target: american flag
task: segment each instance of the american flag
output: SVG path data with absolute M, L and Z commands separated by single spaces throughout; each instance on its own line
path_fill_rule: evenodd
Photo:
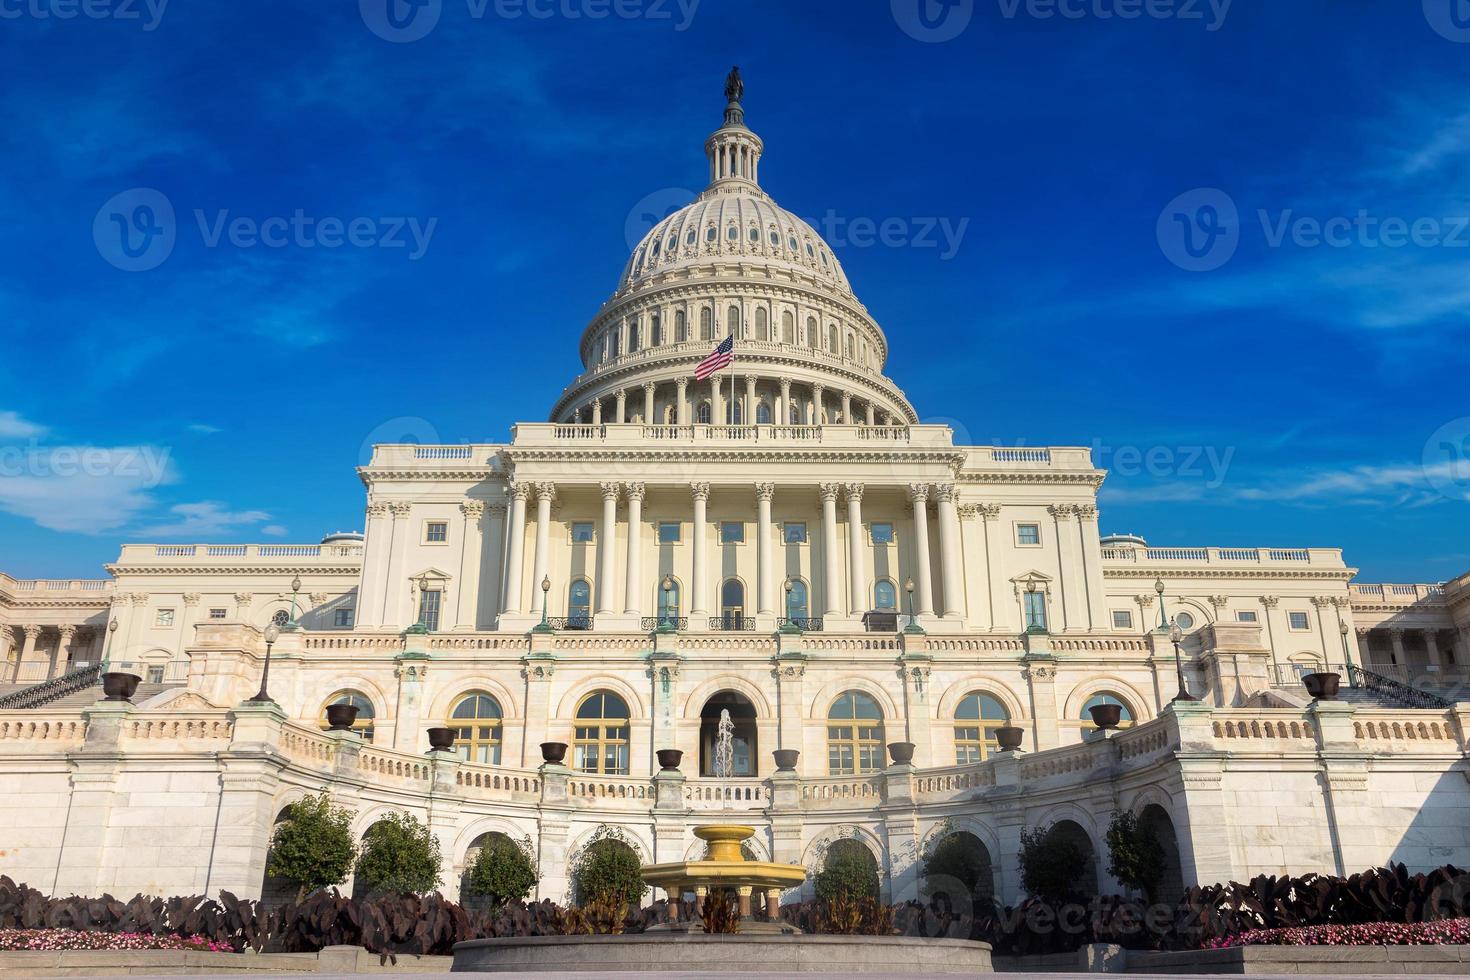
M 730 365 L 733 361 L 733 336 L 729 336 L 721 343 L 696 367 L 695 376 L 697 380 L 703 380 L 722 369 Z

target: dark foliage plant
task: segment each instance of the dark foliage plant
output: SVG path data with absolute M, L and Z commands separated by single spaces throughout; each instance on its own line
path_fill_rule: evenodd
M 1021 850 L 1019 855 L 1022 886 L 1028 894 L 1050 902 L 1060 901 L 1073 894 L 1076 882 L 1080 879 L 1090 857 L 1078 843 L 1054 832 L 1054 826 L 1039 826 L 1029 831 L 1023 830 L 1020 835 Z
M 1165 867 L 1165 850 L 1157 835 L 1131 811 L 1123 810 L 1114 813 L 1105 837 L 1109 852 L 1109 873 L 1127 887 L 1140 891 L 1151 901 L 1156 898 Z

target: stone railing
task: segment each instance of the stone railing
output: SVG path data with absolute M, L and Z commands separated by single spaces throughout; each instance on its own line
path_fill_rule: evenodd
M 1299 741 L 1313 744 L 1317 736 L 1315 723 L 1305 712 L 1292 709 L 1216 709 L 1210 714 L 1212 731 L 1218 747 L 1232 752 L 1259 749 L 1278 752 L 1281 742 Z
M 85 739 L 88 724 L 79 712 L 48 712 L 44 710 L 24 710 L 0 717 L 0 743 L 47 743 L 56 746 L 79 744 Z
M 294 723 L 288 723 L 281 729 L 280 746 L 283 753 L 287 758 L 316 767 L 328 767 L 333 764 L 337 753 L 337 741 L 318 730 Z
M 455 781 L 461 792 L 474 797 L 485 796 L 502 799 L 539 797 L 542 790 L 542 780 L 540 774 L 534 771 L 502 768 L 488 765 L 461 762 L 456 772 Z
M 189 741 L 196 740 L 229 741 L 233 736 L 233 723 L 227 715 L 219 711 L 184 712 L 162 712 L 145 714 L 135 713 L 128 716 L 120 726 L 120 738 L 132 741 Z
M 362 558 L 364 548 L 362 544 L 271 544 L 127 544 L 122 547 L 118 564 L 153 564 L 161 562 L 172 563 L 184 560 L 202 563 L 242 563 L 263 559 L 299 561 L 303 559 L 314 559 L 326 562 L 346 560 L 356 562 Z
M 765 809 L 771 803 L 771 792 L 768 784 L 764 779 L 743 778 L 739 779 L 703 780 L 689 780 L 684 787 L 684 800 L 691 809 L 710 810 L 750 810 Z
M 1349 586 L 1350 597 L 1368 605 L 1410 605 L 1422 602 L 1442 602 L 1444 597 L 1444 587 L 1443 583 L 1429 584 L 1400 584 L 1354 583 Z
M 1353 733 L 1364 750 L 1391 751 L 1397 754 L 1415 752 L 1435 753 L 1458 750 L 1460 736 L 1451 711 L 1428 710 L 1420 711 L 1390 710 L 1359 710 L 1353 714 Z
M 651 780 L 625 777 L 592 776 L 574 773 L 567 781 L 568 795 L 575 801 L 596 801 L 599 806 L 607 802 L 639 802 L 650 805 L 655 795 Z
M 55 598 L 91 598 L 101 602 L 105 601 L 107 593 L 111 592 L 114 584 L 113 579 L 19 580 L 0 572 L 0 592 L 9 593 L 20 599 L 31 601 Z
M 391 750 L 363 747 L 358 754 L 358 770 L 380 777 L 418 782 L 426 782 L 432 778 L 433 769 L 426 757 Z
M 1230 566 L 1252 565 L 1328 567 L 1344 568 L 1340 549 L 1223 548 L 1213 547 L 1152 548 L 1130 547 L 1106 547 L 1102 549 L 1103 561 L 1136 564 L 1184 564 Z
M 834 776 L 803 779 L 800 786 L 800 798 L 804 807 L 821 808 L 834 805 L 875 806 L 883 801 L 883 774 L 855 776 Z
M 980 763 L 920 770 L 915 774 L 914 785 L 916 795 L 925 802 L 949 800 L 973 790 L 992 787 L 997 783 L 992 760 Z

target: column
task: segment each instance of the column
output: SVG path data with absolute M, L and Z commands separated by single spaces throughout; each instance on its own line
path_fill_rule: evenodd
M 1438 642 L 1437 630 L 1427 629 L 1422 632 L 1430 665 L 1432 670 L 1440 670 L 1443 666 L 1443 661 Z
M 600 426 L 602 423 L 602 403 L 600 397 L 592 402 L 592 424 Z
M 524 544 L 526 501 L 530 488 L 524 484 L 512 484 L 509 488 L 511 500 L 503 593 L 501 606 L 505 613 L 518 614 L 524 611 L 525 592 L 523 585 Z
M 1080 529 L 1084 585 L 1090 630 L 1108 630 L 1111 625 L 1108 617 L 1101 562 L 1101 547 L 1098 523 L 1098 508 L 1092 504 L 1083 504 L 1076 508 Z
M 470 631 L 475 630 L 478 618 L 478 600 L 482 547 L 484 502 L 479 500 L 465 500 L 459 505 L 464 519 L 464 530 L 456 607 L 456 629 Z
M 71 643 L 76 633 L 76 625 L 64 624 L 58 627 L 59 637 L 48 675 L 48 679 L 59 676 L 67 671 Z
M 840 558 L 841 546 L 837 533 L 837 523 L 836 506 L 840 485 L 833 483 L 823 483 L 818 486 L 822 504 L 824 564 L 823 581 L 824 595 L 822 608 L 824 617 L 840 615 Z
M 707 528 L 706 509 L 710 488 L 709 483 L 692 483 L 691 490 L 693 504 L 692 533 L 692 561 L 691 592 L 689 606 L 691 621 L 703 627 L 702 617 L 708 617 L 708 608 L 706 604 L 706 546 Z
M 655 416 L 655 382 L 647 382 L 643 385 L 644 397 L 644 406 L 643 419 L 645 425 L 657 424 L 659 420 Z
M 616 613 L 615 598 L 615 567 L 617 503 L 622 487 L 618 482 L 602 482 L 600 486 L 603 501 L 602 520 L 597 543 L 597 600 L 596 611 L 598 615 L 610 615 Z
M 683 426 L 691 424 L 687 394 L 688 379 L 682 377 L 677 380 L 677 405 L 676 416 L 677 424 Z
M 757 378 L 753 375 L 745 375 L 745 401 L 742 418 L 745 425 L 752 425 L 756 423 L 756 386 Z
M 965 611 L 961 537 L 956 499 L 957 491 L 953 484 L 941 484 L 936 487 L 937 495 L 943 593 L 942 615 L 947 618 L 962 618 Z
M 367 506 L 367 520 L 363 563 L 355 621 L 357 625 L 364 627 L 380 625 L 386 572 L 386 565 L 391 546 L 391 526 L 387 519 L 389 512 L 388 505 L 381 501 L 371 501 Z
M 1403 643 L 1404 629 L 1390 629 L 1390 635 L 1392 644 L 1394 663 L 1398 665 L 1407 665 L 1407 659 Z
M 535 483 L 537 518 L 532 583 L 533 607 L 531 611 L 535 614 L 542 613 L 542 604 L 549 600 L 549 594 L 543 598 L 541 587 L 543 580 L 548 574 L 549 565 L 551 508 L 555 497 L 555 484 L 548 482 Z
M 16 678 L 17 682 L 22 682 L 21 671 L 25 664 L 29 663 L 34 657 L 37 639 L 41 630 L 40 625 L 30 624 L 22 625 L 23 641 L 21 652 L 17 662 L 17 669 Z
M 623 389 L 619 389 L 616 394 L 616 405 L 614 421 L 618 423 L 623 423 L 627 421 L 626 412 L 627 392 Z
M 398 626 L 412 621 L 412 610 L 408 620 L 403 619 L 402 601 L 404 597 L 403 567 L 407 524 L 413 506 L 407 501 L 393 501 L 388 504 L 391 515 L 391 531 L 389 537 L 389 555 L 387 572 L 384 588 L 381 625 Z
M 771 614 L 774 610 L 773 595 L 774 591 L 772 558 L 773 546 L 772 538 L 771 503 L 774 493 L 774 483 L 758 483 L 755 487 L 757 498 L 758 515 L 757 546 L 757 611 L 761 614 Z
M 813 408 L 812 425 L 823 425 L 824 387 L 818 384 L 812 387 Z
M 197 621 L 198 607 L 202 597 L 199 593 L 186 593 L 182 595 L 183 606 L 179 624 L 179 631 L 176 648 L 172 653 L 173 660 L 185 660 L 185 650 L 194 640 L 194 626 Z
M 874 426 L 876 422 L 876 412 L 874 404 L 870 401 L 866 403 L 866 424 L 869 426 Z
M 859 483 L 849 483 L 844 486 L 848 508 L 849 560 L 850 591 L 849 600 L 850 614 L 860 617 L 868 604 L 865 561 L 867 550 L 864 545 L 861 507 L 864 485 Z
M 1371 670 L 1375 661 L 1372 655 L 1370 638 L 1371 628 L 1357 627 L 1356 635 L 1359 652 L 1359 666 Z
M 1068 504 L 1057 504 L 1048 508 L 1054 519 L 1054 533 L 1057 543 L 1060 572 L 1059 579 L 1062 595 L 1062 609 L 1063 619 L 1062 630 L 1052 630 L 1056 632 L 1075 632 L 1083 630 L 1081 589 L 1079 581 L 1080 564 L 1077 552 L 1076 528 L 1074 522 L 1076 506 Z
M 788 425 L 790 417 L 789 409 L 791 380 L 782 377 L 779 381 L 779 393 L 774 421 L 780 425 Z
M 717 425 L 724 424 L 725 417 L 723 400 L 720 386 L 721 376 L 718 372 L 709 378 L 710 390 L 710 399 L 711 413 L 710 418 L 711 424 Z
M 997 538 L 998 519 L 1001 511 L 1001 504 L 980 504 L 979 511 L 982 521 L 982 531 L 985 551 L 986 573 L 989 586 L 989 609 L 991 630 L 1004 629 L 1011 620 L 1014 608 L 1006 603 L 1003 577 L 1000 572 L 999 566 L 1001 543 Z M 1024 627 L 1016 618 L 1016 630 Z
M 852 424 L 851 399 L 851 394 L 845 390 L 841 395 L 842 413 L 842 424 Z
M 916 588 L 917 615 L 932 616 L 934 612 L 927 516 L 928 484 L 909 484 L 909 493 L 912 504 L 915 539 Z
M 508 534 L 508 506 L 502 503 L 491 503 L 486 505 L 489 521 L 488 529 L 493 532 L 489 542 L 489 553 L 493 559 L 488 570 L 489 578 L 482 581 L 479 591 L 483 603 L 477 595 L 478 614 L 476 628 L 492 628 L 500 613 L 505 577 L 505 556 Z
M 625 597 L 625 614 L 638 615 L 642 607 L 640 576 L 641 566 L 641 507 L 645 492 L 645 485 L 640 482 L 626 484 L 628 534 Z

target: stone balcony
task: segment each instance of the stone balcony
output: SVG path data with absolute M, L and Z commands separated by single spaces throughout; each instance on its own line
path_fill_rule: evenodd
M 31 603 L 39 601 L 88 599 L 103 603 L 113 587 L 112 579 L 29 579 L 19 580 L 0 572 L 0 594 L 12 600 Z
M 1157 548 L 1139 547 L 1113 547 L 1101 549 L 1103 561 L 1111 564 L 1149 566 L 1214 566 L 1223 568 L 1258 567 L 1345 569 L 1341 549 L 1299 548 L 1234 548 L 1200 547 Z
M 1444 584 L 1407 584 L 1355 583 L 1350 585 L 1349 592 L 1355 606 L 1360 604 L 1378 606 L 1386 605 L 1397 606 L 1412 606 L 1420 603 L 1443 604 L 1445 595 Z

